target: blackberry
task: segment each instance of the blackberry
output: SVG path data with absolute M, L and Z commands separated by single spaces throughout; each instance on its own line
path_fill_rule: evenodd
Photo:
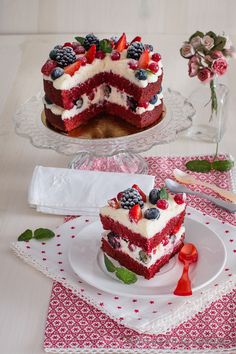
M 129 188 L 124 191 L 123 190 L 122 196 L 120 202 L 122 208 L 125 209 L 131 209 L 134 205 L 139 204 L 142 209 L 144 205 L 144 203 L 141 196 L 137 190 L 133 188 Z
M 130 96 L 127 96 L 127 102 L 128 106 L 130 109 L 130 110 L 135 112 L 138 105 L 138 102 L 134 100 L 134 98 Z
M 73 48 L 69 47 L 64 47 L 60 48 L 54 48 L 50 53 L 50 58 L 52 58 L 57 62 L 59 66 L 64 67 L 73 63 L 76 61 L 76 56 L 74 51 Z
M 107 236 L 109 244 L 115 249 L 117 249 L 121 247 L 121 245 L 119 241 L 120 237 L 116 234 L 113 232 L 109 232 Z
M 131 58 L 137 60 L 139 59 L 141 55 L 145 48 L 144 49 L 144 45 L 140 42 L 133 42 L 129 47 L 127 51 L 127 58 Z
M 86 50 L 89 50 L 90 47 L 95 44 L 96 46 L 97 51 L 99 48 L 99 40 L 95 35 L 91 33 L 91 34 L 86 35 L 84 42 L 84 44 L 83 45 Z

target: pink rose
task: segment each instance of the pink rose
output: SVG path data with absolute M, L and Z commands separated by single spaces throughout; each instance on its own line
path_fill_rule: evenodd
M 191 57 L 188 63 L 189 70 L 188 71 L 190 77 L 193 77 L 197 75 L 199 68 L 199 64 L 200 62 L 198 57 L 194 55 L 192 58 Z
M 206 49 L 210 50 L 214 45 L 214 39 L 208 35 L 205 35 L 202 40 L 202 42 Z
M 194 50 L 192 46 L 189 42 L 184 42 L 184 43 L 181 49 L 180 50 L 181 55 L 185 58 L 189 58 L 193 56 L 194 54 Z
M 219 58 L 213 61 L 212 68 L 213 72 L 219 75 L 223 75 L 226 71 L 228 66 L 228 64 L 225 58 L 223 57 L 221 58 Z
M 196 48 L 200 46 L 202 42 L 202 40 L 200 36 L 195 36 L 197 37 L 193 37 L 190 42 L 193 47 Z
M 206 68 L 201 69 L 198 71 L 198 75 L 197 75 L 200 81 L 202 81 L 204 83 L 209 83 L 214 75 L 214 74 L 210 69 L 205 67 Z
M 231 57 L 235 59 L 236 57 L 236 52 L 234 47 L 232 46 L 228 49 L 224 49 L 224 54 L 227 58 L 227 56 Z
M 223 55 L 221 51 L 213 51 L 211 54 L 212 59 L 217 59 L 223 57 Z

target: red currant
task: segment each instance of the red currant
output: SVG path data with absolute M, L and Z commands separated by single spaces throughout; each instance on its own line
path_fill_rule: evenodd
M 161 242 L 163 246 L 166 246 L 169 242 L 169 238 L 167 235 Z
M 98 50 L 96 53 L 95 57 L 98 59 L 104 59 L 105 58 L 105 54 L 102 50 Z
M 130 68 L 130 69 L 135 70 L 138 68 L 138 62 L 134 60 L 135 61 L 130 61 L 128 64 Z
M 67 43 L 64 43 L 63 47 L 69 47 L 74 48 L 73 44 L 69 42 L 65 42 Z
M 151 58 L 153 61 L 158 62 L 161 60 L 161 55 L 158 53 L 154 53 Z
M 114 61 L 121 59 L 120 58 L 120 53 L 117 51 L 113 51 L 111 55 L 111 59 Z
M 168 208 L 169 204 L 167 200 L 163 199 L 159 199 L 157 202 L 157 204 L 156 204 L 158 208 L 164 210 Z
M 149 64 L 148 69 L 152 71 L 153 73 L 157 73 L 159 69 L 159 67 L 157 63 L 155 62 L 153 62 Z
M 146 110 L 147 106 L 148 108 L 149 102 L 142 102 L 144 103 L 139 103 L 139 107 L 145 108 Z
M 184 199 L 182 194 L 176 194 L 174 197 L 175 202 L 180 205 L 184 203 Z
M 129 242 L 128 247 L 131 252 L 133 252 L 136 248 L 137 247 L 133 244 Z

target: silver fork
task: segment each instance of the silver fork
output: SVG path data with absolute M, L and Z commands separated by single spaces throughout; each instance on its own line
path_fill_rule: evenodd
M 213 197 L 201 192 L 193 191 L 171 179 L 166 179 L 165 182 L 166 187 L 172 192 L 177 193 L 185 193 L 194 195 L 198 195 L 199 197 L 204 198 L 212 202 L 218 206 L 233 213 L 236 212 L 236 204 L 231 202 L 229 202 Z

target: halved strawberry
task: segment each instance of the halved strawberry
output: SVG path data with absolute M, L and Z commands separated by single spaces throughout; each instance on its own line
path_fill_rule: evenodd
M 141 208 L 139 204 L 137 204 L 133 206 L 129 211 L 129 218 L 131 222 L 133 222 L 137 223 L 142 217 L 142 212 Z
M 111 198 L 113 199 L 108 200 L 108 205 L 113 208 L 118 209 L 119 208 L 119 204 L 116 198 Z
M 141 42 L 142 38 L 140 36 L 136 36 L 131 42 L 130 44 L 132 44 L 134 42 Z
M 81 62 L 79 61 L 77 61 L 65 67 L 64 70 L 65 73 L 71 75 L 69 76 L 73 76 L 76 71 L 78 71 L 81 65 Z
M 86 54 L 87 62 L 90 64 L 94 61 L 96 53 L 96 45 L 94 45 L 96 44 L 92 45 L 89 49 Z
M 140 188 L 137 184 L 135 184 L 131 187 L 137 190 L 138 191 L 142 198 L 143 202 L 146 202 L 147 198 L 146 195 Z
M 122 52 L 126 47 L 126 35 L 124 32 L 118 41 L 115 46 L 115 48 L 118 52 Z
M 150 58 L 149 57 L 149 50 L 147 49 L 145 49 L 141 55 L 138 62 L 138 68 L 143 69 L 147 69 L 149 62 Z

